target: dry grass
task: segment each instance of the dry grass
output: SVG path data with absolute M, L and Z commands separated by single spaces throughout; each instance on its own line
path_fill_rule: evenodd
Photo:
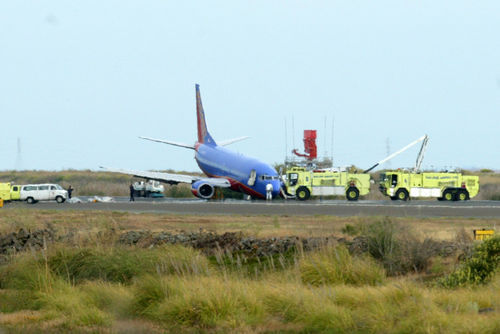
M 381 333 L 496 333 L 500 328 L 500 275 L 496 276 L 493 282 L 478 289 L 464 288 L 452 291 L 423 285 L 408 278 L 395 278 L 376 286 L 358 286 L 332 283 L 313 286 L 303 283 L 296 267 L 282 272 L 272 272 L 257 278 L 245 278 L 238 275 L 222 275 L 217 273 L 207 276 L 185 276 L 171 275 L 138 277 L 132 285 L 124 286 L 119 284 L 93 281 L 78 285 L 71 285 L 62 281 L 56 281 L 49 292 L 35 291 L 33 298 L 41 302 L 38 310 L 21 309 L 8 314 L 0 314 L 0 325 L 12 330 L 22 330 L 36 328 L 52 332 L 97 332 L 110 333 L 128 323 L 141 332 L 162 330 L 172 332 L 256 332 L 283 331 L 292 332 Z
M 0 233 L 16 231 L 23 226 L 32 229 L 45 227 L 48 223 L 62 231 L 73 232 L 80 236 L 111 228 L 120 231 L 136 230 L 165 231 L 197 231 L 201 229 L 217 232 L 237 232 L 241 231 L 247 234 L 260 237 L 277 236 L 289 236 L 293 235 L 307 237 L 312 236 L 343 235 L 342 230 L 346 224 L 369 224 L 382 217 L 355 217 L 317 216 L 268 216 L 260 215 L 252 216 L 236 215 L 232 216 L 224 215 L 212 215 L 208 216 L 144 213 L 140 214 L 121 212 L 97 211 L 62 211 L 14 208 L 10 209 L 2 208 L 0 212 Z M 450 239 L 464 229 L 472 234 L 473 229 L 500 227 L 500 218 L 483 219 L 467 218 L 420 218 L 402 217 L 390 219 L 394 222 L 402 224 L 421 233 L 423 237 L 431 237 L 435 239 Z
M 229 271 L 226 263 L 215 263 L 210 258 L 191 249 L 174 246 L 147 249 L 136 247 L 121 248 L 112 244 L 115 233 L 130 230 L 173 231 L 185 230 L 242 231 L 250 235 L 265 236 L 299 235 L 312 236 L 341 235 L 346 224 L 368 225 L 381 218 L 313 216 L 309 217 L 268 216 L 198 216 L 163 214 L 141 214 L 114 212 L 95 212 L 0 209 L 0 234 L 23 228 L 45 228 L 49 223 L 61 233 L 72 232 L 76 235 L 73 246 L 51 244 L 42 252 L 28 252 L 9 257 L 9 263 L 0 266 L 0 331 L 31 333 L 46 332 L 116 333 L 209 332 L 267 333 L 271 332 L 400 333 L 497 333 L 500 329 L 500 272 L 493 277 L 493 281 L 478 288 L 466 287 L 450 291 L 425 282 L 418 276 L 385 277 L 379 265 L 371 260 L 349 255 L 340 249 L 326 249 L 313 253 L 296 253 L 293 261 L 281 268 L 271 267 L 252 276 L 237 268 Z M 496 219 L 425 219 L 397 218 L 393 220 L 425 235 L 443 239 L 451 239 L 463 228 L 471 232 L 472 228 L 490 227 L 500 222 Z M 175 264 L 174 258 L 189 262 L 191 270 L 160 270 L 166 263 Z M 143 263 L 137 265 L 137 258 L 144 259 Z

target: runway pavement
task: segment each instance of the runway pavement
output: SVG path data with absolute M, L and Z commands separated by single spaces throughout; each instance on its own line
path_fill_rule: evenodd
M 88 202 L 88 198 L 82 198 L 83 203 L 69 203 L 41 202 L 31 205 L 21 202 L 7 203 L 3 209 L 17 208 L 59 210 L 101 210 L 120 211 L 140 213 L 165 213 L 202 215 L 207 214 L 236 215 L 322 215 L 345 216 L 382 216 L 405 217 L 465 217 L 488 218 L 500 218 L 500 201 L 471 201 L 463 202 L 413 201 L 404 202 L 394 201 L 367 201 L 349 202 L 342 200 L 297 202 L 293 200 L 268 202 L 260 201 L 227 200 L 222 202 L 193 199 L 180 200 L 176 199 L 139 199 L 134 202 L 128 202 L 128 198 L 119 197 L 113 198 L 113 202 L 103 203 L 94 203 Z

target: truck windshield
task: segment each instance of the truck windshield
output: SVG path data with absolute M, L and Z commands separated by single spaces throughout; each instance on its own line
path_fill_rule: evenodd
M 386 175 L 385 173 L 381 173 L 379 177 L 379 181 L 382 182 L 388 181 L 387 180 Z

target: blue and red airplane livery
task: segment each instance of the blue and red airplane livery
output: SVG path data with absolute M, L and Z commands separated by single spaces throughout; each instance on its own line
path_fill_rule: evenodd
M 217 187 L 226 188 L 249 195 L 253 198 L 265 199 L 266 195 L 274 198 L 283 193 L 280 177 L 274 168 L 268 164 L 257 159 L 239 154 L 223 147 L 249 137 L 242 137 L 224 141 L 216 142 L 208 132 L 198 84 L 196 86 L 196 103 L 198 136 L 196 144 L 192 145 L 144 137 L 139 138 L 195 150 L 195 159 L 199 167 L 208 177 L 204 177 L 158 172 L 138 171 L 108 168 L 103 168 L 108 171 L 122 173 L 172 184 L 183 183 L 190 183 L 192 193 L 199 198 L 207 199 L 212 198 Z

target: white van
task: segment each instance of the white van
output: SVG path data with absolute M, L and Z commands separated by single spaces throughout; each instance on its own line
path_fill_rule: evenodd
M 59 203 L 63 203 L 67 199 L 68 193 L 60 185 L 56 184 L 32 184 L 28 185 L 22 185 L 20 192 L 20 200 L 28 202 L 26 203 L 32 204 L 38 201 L 44 201 L 55 200 Z

